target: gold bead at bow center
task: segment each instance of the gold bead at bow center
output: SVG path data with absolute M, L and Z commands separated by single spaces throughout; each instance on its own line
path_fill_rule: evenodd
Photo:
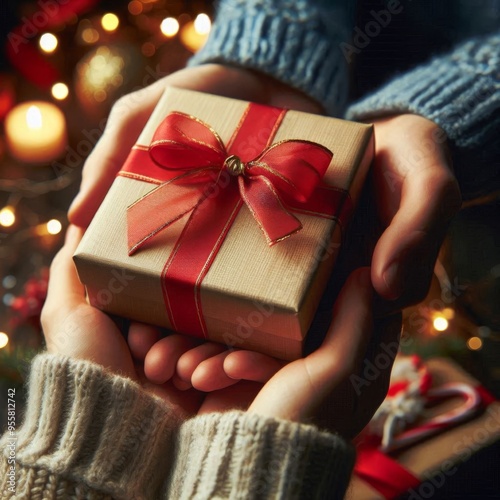
M 230 174 L 234 176 L 243 175 L 245 171 L 245 165 L 237 155 L 231 155 L 224 161 L 224 165 Z

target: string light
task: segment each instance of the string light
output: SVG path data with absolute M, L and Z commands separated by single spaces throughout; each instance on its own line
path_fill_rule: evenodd
M 52 86 L 51 92 L 53 97 L 58 100 L 63 100 L 68 96 L 69 92 L 68 86 L 62 82 L 58 82 Z
M 448 320 L 445 317 L 441 316 L 436 316 L 433 321 L 433 326 L 436 331 L 442 332 L 446 330 L 448 328 L 449 324 Z
M 56 235 L 60 233 L 62 229 L 62 225 L 60 221 L 56 219 L 51 219 L 46 223 L 47 232 L 52 235 Z
M 467 344 L 468 349 L 475 351 L 482 349 L 483 343 L 480 337 L 472 337 L 468 339 Z
M 105 13 L 101 19 L 101 24 L 104 30 L 110 32 L 114 31 L 118 28 L 119 24 L 119 19 L 115 14 L 111 13 Z
M 40 47 L 43 51 L 47 53 L 51 53 L 54 52 L 58 45 L 58 40 L 56 36 L 51 33 L 44 33 L 40 38 L 39 43 Z
M 4 227 L 10 227 L 15 223 L 16 219 L 15 215 L 14 208 L 10 206 L 6 206 L 0 210 L 0 225 Z
M 162 32 L 165 36 L 169 38 L 173 37 L 178 33 L 179 29 L 179 24 L 177 20 L 175 18 L 171 17 L 166 17 L 161 23 L 160 28 Z
M 4 332 L 0 332 L 0 349 L 2 349 L 6 347 L 9 342 L 9 336 Z

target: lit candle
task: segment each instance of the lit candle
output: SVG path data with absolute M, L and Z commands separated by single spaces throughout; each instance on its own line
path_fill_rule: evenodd
M 67 142 L 66 125 L 64 116 L 60 109 L 50 103 L 37 101 L 20 104 L 10 111 L 5 120 L 5 131 L 8 147 L 12 156 L 23 162 L 39 164 L 48 162 L 61 156 L 65 149 Z

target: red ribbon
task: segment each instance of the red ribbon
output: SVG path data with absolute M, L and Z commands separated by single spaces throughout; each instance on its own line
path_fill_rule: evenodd
M 394 459 L 389 456 L 378 449 L 380 442 L 380 438 L 376 438 L 372 436 L 365 436 L 364 441 L 360 441 L 357 446 L 357 456 L 354 470 L 354 474 L 381 494 L 384 498 L 389 500 L 397 497 L 414 488 L 419 486 L 422 480 L 413 474 Z M 495 397 L 486 389 L 482 386 L 475 386 L 474 388 L 480 396 L 482 405 L 485 408 L 496 401 Z
M 358 477 L 367 483 L 381 494 L 384 498 L 389 499 L 394 498 L 408 490 L 417 487 L 422 481 L 401 465 L 395 460 L 389 457 L 375 448 L 362 448 L 357 450 L 357 457 L 354 472 Z
M 161 231 L 185 216 L 189 217 L 162 271 L 162 284 L 165 303 L 172 326 L 177 331 L 197 336 L 207 336 L 201 308 L 200 286 L 243 203 L 247 205 L 270 245 L 274 244 L 300 230 L 302 224 L 289 210 L 331 218 L 349 217 L 351 210 L 350 199 L 345 191 L 319 184 L 330 163 L 333 154 L 321 145 L 307 141 L 286 141 L 269 146 L 287 110 L 254 104 L 249 104 L 232 138 L 226 146 L 211 127 L 196 118 L 178 112 L 170 113 L 159 126 L 149 147 L 136 146 L 119 175 L 158 184 L 157 188 L 148 193 L 128 208 L 127 217 L 129 253 L 132 254 Z
M 241 198 L 248 207 L 270 245 L 274 244 L 300 230 L 302 226 L 299 220 L 285 208 L 289 201 L 306 202 L 314 191 L 329 166 L 333 155 L 327 148 L 309 141 L 288 140 L 268 147 L 252 160 L 245 162 L 233 153 L 234 145 L 227 150 L 217 133 L 202 121 L 182 113 L 175 112 L 168 115 L 156 130 L 149 151 L 152 160 L 161 167 L 181 174 L 148 193 L 128 208 L 128 242 L 130 255 L 137 251 L 144 243 L 188 213 L 193 217 L 208 197 L 224 197 L 228 192 L 228 183 L 237 183 Z M 232 162 L 233 170 L 228 170 Z

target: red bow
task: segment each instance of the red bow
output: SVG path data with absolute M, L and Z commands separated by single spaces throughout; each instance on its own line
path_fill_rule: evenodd
M 330 150 L 314 142 L 299 140 L 282 141 L 265 149 L 254 159 L 245 163 L 241 159 L 227 151 L 220 137 L 210 126 L 196 118 L 179 112 L 173 112 L 168 115 L 156 130 L 149 151 L 150 157 L 160 167 L 173 171 L 174 177 L 146 194 L 127 209 L 129 254 L 131 255 L 152 237 L 188 213 L 193 217 L 206 199 L 213 196 L 223 196 L 226 189 L 237 182 L 240 195 L 264 233 L 270 246 L 303 228 L 301 222 L 284 207 L 291 202 L 295 205 L 306 202 L 313 193 L 330 164 L 333 154 Z

